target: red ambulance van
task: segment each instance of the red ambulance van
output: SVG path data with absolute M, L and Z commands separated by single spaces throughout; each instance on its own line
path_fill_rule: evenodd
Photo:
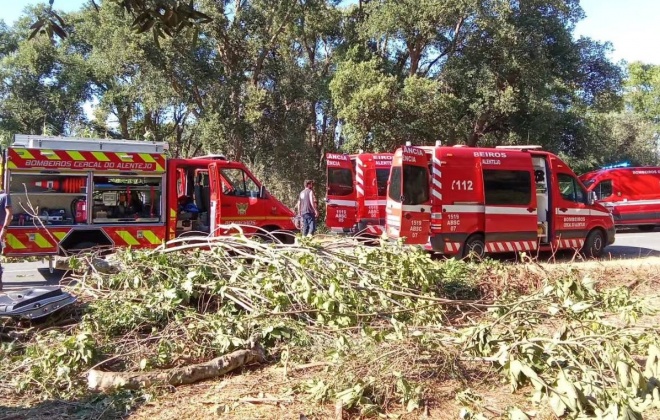
M 644 231 L 651 231 L 660 224 L 660 167 L 624 167 L 598 170 L 584 174 L 580 178 L 591 193 L 595 193 L 597 201 L 602 204 L 610 210 L 617 226 L 635 226 Z
M 491 148 L 449 147 L 437 145 L 420 147 L 404 146 L 395 151 L 388 187 L 386 226 L 388 238 L 403 238 L 406 244 L 424 245 L 436 252 L 464 257 L 471 253 L 481 256 L 487 253 L 552 251 L 563 249 L 576 249 L 593 258 L 601 255 L 605 246 L 613 243 L 615 238 L 614 220 L 607 209 L 593 200 L 572 170 L 554 154 L 540 150 L 540 146 L 524 146 Z
M 384 232 L 387 185 L 393 154 L 389 153 L 370 153 L 348 154 L 326 153 L 327 173 L 326 214 L 326 224 L 333 232 L 372 237 L 379 236 Z

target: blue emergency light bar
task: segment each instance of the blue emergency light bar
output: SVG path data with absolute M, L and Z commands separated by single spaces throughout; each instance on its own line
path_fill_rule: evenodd
M 618 163 L 601 167 L 601 169 L 608 169 L 619 168 L 630 167 L 632 163 L 628 162 L 621 162 L 619 163 Z

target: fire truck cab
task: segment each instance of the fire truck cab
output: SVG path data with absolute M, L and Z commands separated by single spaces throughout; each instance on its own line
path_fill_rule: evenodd
M 327 181 L 326 204 L 326 226 L 336 233 L 354 234 L 358 236 L 375 237 L 382 235 L 384 231 L 387 185 L 393 154 L 389 153 L 368 153 L 348 154 L 326 153 Z
M 587 188 L 596 195 L 598 201 L 612 212 L 616 226 L 635 226 L 644 231 L 651 231 L 660 224 L 660 167 L 624 167 L 618 168 L 604 169 L 583 174 L 580 178 Z
M 218 236 L 231 233 L 221 226 L 233 223 L 243 225 L 245 233 L 295 231 L 292 211 L 270 194 L 245 165 L 216 155 L 187 159 L 166 159 L 167 144 L 131 140 L 85 139 L 23 135 L 16 135 L 14 143 L 2 153 L 3 186 L 11 195 L 13 221 L 7 229 L 5 256 L 55 256 L 99 246 L 109 247 L 153 248 L 179 236 L 197 234 Z M 283 241 L 291 236 L 282 234 Z
M 388 238 L 403 238 L 405 243 L 424 246 L 430 250 L 448 255 L 464 257 L 472 253 L 482 256 L 488 253 L 513 252 L 532 253 L 565 249 L 579 250 L 592 257 L 600 256 L 604 247 L 614 242 L 615 233 L 612 215 L 601 205 L 596 203 L 570 168 L 554 154 L 542 150 L 537 146 L 500 147 L 496 148 L 449 147 L 437 145 L 420 147 L 404 146 L 395 151 L 388 187 L 386 227 Z

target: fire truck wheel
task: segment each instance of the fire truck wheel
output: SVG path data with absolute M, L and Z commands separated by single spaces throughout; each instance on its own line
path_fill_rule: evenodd
M 469 257 L 471 255 L 476 258 L 483 259 L 485 255 L 485 240 L 483 235 L 479 234 L 474 234 L 467 239 L 463 248 L 463 252 L 462 254 L 463 258 Z
M 598 229 L 594 229 L 589 233 L 585 242 L 582 250 L 582 254 L 587 257 L 597 258 L 601 256 L 605 245 L 605 239 L 604 235 L 602 231 Z

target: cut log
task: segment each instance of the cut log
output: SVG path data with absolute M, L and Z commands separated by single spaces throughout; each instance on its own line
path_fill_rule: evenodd
M 137 389 L 154 385 L 161 385 L 168 384 L 174 386 L 189 384 L 223 375 L 242 366 L 254 363 L 264 363 L 266 360 L 263 348 L 257 344 L 252 348 L 248 350 L 239 350 L 206 362 L 172 369 L 148 372 L 109 372 L 92 369 L 88 372 L 88 388 L 93 391 L 105 392 L 117 389 Z

